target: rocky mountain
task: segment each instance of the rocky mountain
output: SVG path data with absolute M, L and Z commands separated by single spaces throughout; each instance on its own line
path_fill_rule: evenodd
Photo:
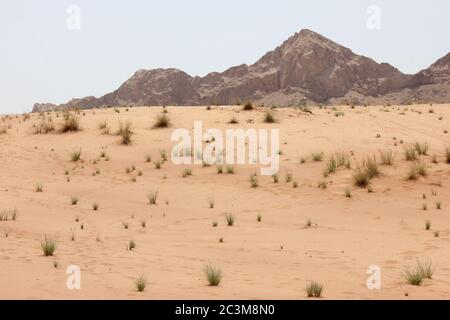
M 354 53 L 350 50 L 310 30 L 304 29 L 292 36 L 280 46 L 266 54 L 255 63 L 249 66 L 244 64 L 230 68 L 221 73 L 214 72 L 202 77 L 193 77 L 178 69 L 165 69 L 139 70 L 116 90 L 99 98 L 89 97 L 70 100 L 67 104 L 57 105 L 47 103 L 34 105 L 33 111 L 38 111 L 59 108 L 79 108 L 83 109 L 107 106 L 138 105 L 198 105 L 221 104 L 227 105 L 245 101 L 253 101 L 260 104 L 273 105 L 297 105 L 307 103 L 324 103 L 335 104 L 351 101 L 357 103 L 403 103 L 407 101 L 416 102 L 450 102 L 450 53 L 426 69 L 414 75 L 406 75 L 387 63 L 378 63 L 371 59 Z

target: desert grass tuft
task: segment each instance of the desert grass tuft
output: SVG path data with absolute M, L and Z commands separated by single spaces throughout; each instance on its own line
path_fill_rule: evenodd
M 264 123 L 276 123 L 277 121 L 273 113 L 269 111 L 265 113 L 264 119 Z
M 446 147 L 445 149 L 445 153 L 446 163 L 449 164 L 450 164 L 450 147 Z
M 70 157 L 70 158 L 72 162 L 76 162 L 80 160 L 81 158 L 82 150 L 80 149 L 76 150 L 75 150 L 71 152 Z
M 323 289 L 323 284 L 319 283 L 320 282 L 312 281 L 306 288 L 306 292 L 308 297 L 313 297 L 317 298 L 321 297 Z
M 78 203 L 79 199 L 77 196 L 71 196 L 71 203 L 72 205 L 76 205 Z
M 417 155 L 416 150 L 414 146 L 407 146 L 409 147 L 405 147 L 404 151 L 405 159 L 408 161 L 413 161 L 417 160 Z
M 158 191 L 152 191 L 148 193 L 147 196 L 149 203 L 149 204 L 154 205 L 156 205 L 158 193 Z
M 35 186 L 35 192 L 43 192 L 43 187 L 42 183 L 37 183 Z
M 192 176 L 192 169 L 190 168 L 185 168 L 184 170 L 183 168 L 182 177 L 184 178 L 190 176 Z
M 235 218 L 233 214 L 229 213 L 228 212 L 225 216 L 227 223 L 228 226 L 233 226 L 235 222 Z
M 43 252 L 44 256 L 53 256 L 53 254 L 57 247 L 57 243 L 55 239 L 54 238 L 47 235 L 45 235 L 43 239 L 40 242 L 41 248 Z
M 312 156 L 312 160 L 316 162 L 322 161 L 324 156 L 324 153 L 322 152 L 314 152 L 310 155 Z
M 130 240 L 127 246 L 128 251 L 131 251 L 136 248 L 136 244 L 135 240 L 131 239 L 133 240 Z
M 148 283 L 147 278 L 145 275 L 140 275 L 139 277 L 135 279 L 134 284 L 135 282 L 135 286 L 138 292 L 143 292 L 145 289 Z
M 119 122 L 119 126 L 117 131 L 116 134 L 121 137 L 121 144 L 123 145 L 127 145 L 131 144 L 132 140 L 131 137 L 132 137 L 134 133 L 132 129 L 132 123 L 129 121 L 128 121 L 124 123 L 123 122 Z
M 388 166 L 392 166 L 394 162 L 394 154 L 392 150 L 381 150 L 379 151 L 380 155 L 380 159 L 381 165 Z
M 427 142 L 422 143 L 416 142 L 414 143 L 414 147 L 418 155 L 427 155 L 429 147 Z
M 431 226 L 431 221 L 430 220 L 426 220 L 425 223 L 425 228 L 426 230 L 430 230 Z
M 357 167 L 353 174 L 352 178 L 353 180 L 353 184 L 361 188 L 365 188 L 369 186 L 370 182 L 370 178 L 369 175 L 365 169 L 366 168 L 358 167 Z
M 408 283 L 412 285 L 419 286 L 422 284 L 423 280 L 423 276 L 421 272 L 416 268 L 412 270 L 408 268 L 406 268 L 403 272 L 403 276 Z
M 210 286 L 218 286 L 220 283 L 222 279 L 222 271 L 220 267 L 212 265 L 211 263 L 207 263 L 209 264 L 205 265 L 204 270 L 203 270 L 207 278 L 207 280 Z
M 97 211 L 99 207 L 100 206 L 96 203 L 93 203 L 92 205 L 92 209 L 95 211 Z
M 81 130 L 79 118 L 80 117 L 76 114 L 67 111 L 63 113 L 63 121 L 60 128 L 59 129 L 59 133 L 75 132 Z
M 258 179 L 256 173 L 255 173 L 251 175 L 250 178 L 250 183 L 252 188 L 257 188 L 258 186 Z
M 166 128 L 170 127 L 171 123 L 169 116 L 165 113 L 162 113 L 158 115 L 155 122 L 153 126 L 153 128 L 157 129 L 158 128 Z
M 209 198 L 208 200 L 209 208 L 213 209 L 215 204 L 214 198 Z

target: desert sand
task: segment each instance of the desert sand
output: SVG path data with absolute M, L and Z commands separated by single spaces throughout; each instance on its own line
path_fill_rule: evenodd
M 274 109 L 278 123 L 264 124 L 264 108 L 243 112 L 240 106 L 190 107 L 166 107 L 173 126 L 161 129 L 152 129 L 156 116 L 162 112 L 162 107 L 140 107 L 112 109 L 82 110 L 79 115 L 81 131 L 68 133 L 33 134 L 33 125 L 38 123 L 40 114 L 4 116 L 0 124 L 9 129 L 0 136 L 0 212 L 17 209 L 16 220 L 0 221 L 0 299 L 306 299 L 305 287 L 313 280 L 324 284 L 323 299 L 450 299 L 450 165 L 446 163 L 445 148 L 449 143 L 450 105 L 413 105 L 409 106 L 312 108 L 312 115 L 293 108 Z M 182 177 L 184 166 L 174 165 L 169 159 L 157 170 L 154 165 L 163 149 L 169 154 L 173 144 L 169 137 L 175 128 L 192 128 L 194 120 L 202 120 L 205 128 L 279 128 L 281 148 L 279 182 L 275 184 L 271 176 L 258 176 L 258 188 L 251 188 L 249 177 L 259 167 L 254 165 L 234 165 L 235 174 L 218 174 L 215 166 L 191 165 L 192 176 Z M 379 150 L 392 150 L 396 156 L 392 166 L 379 165 L 381 174 L 371 180 L 371 191 L 353 185 L 352 175 L 365 158 L 375 155 L 379 161 Z M 428 155 L 419 156 L 426 165 L 427 175 L 412 181 L 406 179 L 411 162 L 404 158 L 404 149 L 415 142 L 429 143 Z M 409 285 L 402 274 L 406 267 L 414 267 L 416 260 L 432 262 L 435 273 L 419 286 Z M 322 173 L 329 157 L 336 152 L 345 153 L 350 158 L 351 169 L 343 167 L 325 178 Z M 208 261 L 222 268 L 223 278 L 219 286 L 209 286 L 202 269 Z M 113 135 L 120 121 L 132 121 L 134 133 L 131 145 L 121 145 L 119 136 Z M 68 265 L 78 265 L 81 269 L 81 290 L 69 290 L 66 286 Z M 381 268 L 381 289 L 368 290 L 366 269 L 375 264 Z M 53 256 L 44 256 L 39 243 L 45 235 L 55 237 L 58 245 Z M 148 284 L 144 292 L 137 292 L 134 282 L 142 273 L 146 275 Z M 151 190 L 158 190 L 157 205 L 149 205 L 147 195 Z M 111 134 L 102 134 L 97 125 L 106 120 Z M 225 213 L 231 213 L 237 218 L 234 226 L 227 226 Z M 70 153 L 82 149 L 81 161 L 71 162 Z M 312 152 L 324 152 L 323 161 L 312 161 Z M 286 173 L 291 173 L 299 187 L 285 181 Z M 53 112 L 48 115 L 57 126 L 62 119 Z M 131 239 L 137 244 L 133 250 L 126 250 Z M 239 120 L 238 124 L 227 124 L 233 115 Z M 80 199 L 75 206 L 70 203 L 74 195 Z M 325 189 L 317 187 L 322 180 L 328 185 Z M 429 231 L 424 227 L 427 219 L 432 223 Z M 43 186 L 42 192 L 36 192 L 37 183 Z M 210 208 L 208 200 L 214 198 L 214 208 Z M 98 204 L 98 210 L 92 210 L 93 202 Z M 344 196 L 347 189 L 351 192 L 351 197 Z M 151 162 L 146 162 L 146 155 L 151 155 Z

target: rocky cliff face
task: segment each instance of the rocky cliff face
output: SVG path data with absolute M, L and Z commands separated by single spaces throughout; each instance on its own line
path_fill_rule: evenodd
M 407 99 L 424 100 L 428 102 L 445 100 L 450 94 L 450 53 L 426 69 L 414 75 L 405 75 L 389 64 L 376 62 L 369 58 L 355 54 L 350 50 L 310 30 L 303 30 L 291 37 L 274 50 L 267 53 L 255 63 L 249 66 L 244 64 L 230 68 L 222 73 L 213 72 L 203 77 L 192 77 L 183 71 L 172 69 L 139 70 L 116 90 L 99 98 L 91 97 L 71 100 L 65 104 L 57 106 L 52 104 L 35 104 L 33 111 L 38 111 L 56 108 L 91 108 L 105 106 L 140 105 L 185 105 L 234 104 L 240 101 L 254 101 L 259 103 L 285 105 L 296 105 L 305 101 L 316 103 L 339 103 L 341 99 L 356 98 L 360 101 L 377 102 L 391 100 L 396 102 Z

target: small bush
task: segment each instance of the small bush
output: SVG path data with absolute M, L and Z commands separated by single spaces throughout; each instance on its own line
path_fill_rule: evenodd
M 363 165 L 367 174 L 370 180 L 371 179 L 377 177 L 380 173 L 377 162 L 375 156 L 371 157 L 368 157 L 363 163 Z
M 253 174 L 250 177 L 250 181 L 252 189 L 253 188 L 257 188 L 258 186 L 258 179 L 256 174 L 257 173 Z
M 162 113 L 158 115 L 155 122 L 153 126 L 153 128 L 166 128 L 170 127 L 171 124 L 170 119 L 166 113 Z
M 207 278 L 208 282 L 210 286 L 218 286 L 220 283 L 222 279 L 222 271 L 220 267 L 212 265 L 213 264 L 209 263 L 204 267 L 204 272 Z
M 35 192 L 43 192 L 43 187 L 42 183 L 37 183 L 35 187 Z
M 352 178 L 353 180 L 354 185 L 359 187 L 364 188 L 368 187 L 370 183 L 370 179 L 369 175 L 365 169 L 360 167 L 358 167 L 353 174 Z
M 71 155 L 70 153 L 70 158 L 72 162 L 76 162 L 80 160 L 81 158 L 82 150 L 80 149 L 78 150 L 72 151 Z
M 430 230 L 431 226 L 431 221 L 429 220 L 428 219 L 425 223 L 425 228 L 426 230 Z
M 116 134 L 121 137 L 121 144 L 123 145 L 127 145 L 131 144 L 132 141 L 131 138 L 132 137 L 134 133 L 132 129 L 132 124 L 130 121 L 124 122 L 126 123 L 119 122 L 119 126 L 117 131 Z
M 234 168 L 234 166 L 232 165 L 228 165 L 227 164 L 226 169 L 227 174 L 233 174 L 235 173 Z
M 418 155 L 427 155 L 429 147 L 427 142 L 422 143 L 416 142 L 415 141 L 414 147 Z
M 135 285 L 138 292 L 143 292 L 145 289 L 148 283 L 147 279 L 145 275 L 141 275 L 136 279 L 135 280 Z
M 417 155 L 416 150 L 414 146 L 408 146 L 410 147 L 406 147 L 404 150 L 405 159 L 409 161 L 413 161 L 417 160 Z
M 277 121 L 273 113 L 268 111 L 268 112 L 265 113 L 264 119 L 264 123 L 276 123 Z
M 79 199 L 77 196 L 71 196 L 71 203 L 72 205 L 76 205 L 78 203 Z
M 237 117 L 233 116 L 228 123 L 229 124 L 236 124 L 240 122 L 235 118 Z
M 243 110 L 248 111 L 253 110 L 254 108 L 251 102 L 248 102 L 244 104 L 243 109 Z
M 40 243 L 44 256 L 53 256 L 53 254 L 57 247 L 57 243 L 55 239 L 46 235 L 45 234 L 44 239 L 42 239 Z
M 392 150 L 388 150 L 382 151 L 381 150 L 379 151 L 380 155 L 381 165 L 388 166 L 392 166 L 394 162 L 394 154 Z
M 409 284 L 417 286 L 419 286 L 422 284 L 423 280 L 423 276 L 421 272 L 416 268 L 412 270 L 411 270 L 408 268 L 406 268 L 403 272 L 403 276 Z
M 182 177 L 184 178 L 192 175 L 192 169 L 189 168 L 185 168 L 182 173 Z
M 155 205 L 157 201 L 158 191 L 151 191 L 151 192 L 147 194 L 147 199 L 148 197 L 149 204 L 154 205 Z
M 59 130 L 60 133 L 75 132 L 80 130 L 79 117 L 75 113 L 71 113 L 67 111 L 63 113 L 63 121 Z
M 218 174 L 222 174 L 223 172 L 223 166 L 221 165 L 220 165 L 216 166 L 217 175 Z
M 229 213 L 228 213 L 224 216 L 226 217 L 227 225 L 229 226 L 233 226 L 235 222 L 235 218 L 233 214 Z
M 127 248 L 130 252 L 131 251 L 136 248 L 136 244 L 134 240 L 132 240 L 134 239 L 130 240 L 127 246 Z
M 308 297 L 314 297 L 318 298 L 322 296 L 321 295 L 323 290 L 323 284 L 313 281 L 306 287 L 306 292 Z
M 450 147 L 446 147 L 445 150 L 446 163 L 449 164 L 450 164 Z
M 96 211 L 98 210 L 99 206 L 97 203 L 93 203 L 92 206 L 93 210 Z
M 313 152 L 312 155 L 312 160 L 316 162 L 322 161 L 323 159 L 324 153 L 322 152 Z

